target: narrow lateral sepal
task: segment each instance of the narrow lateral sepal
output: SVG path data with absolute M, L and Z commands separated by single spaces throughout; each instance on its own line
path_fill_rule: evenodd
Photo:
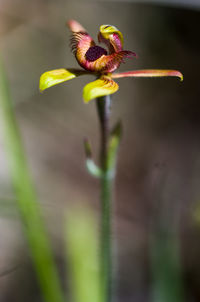
M 154 69 L 146 69 L 142 70 L 137 70 L 125 72 L 118 73 L 114 73 L 112 74 L 112 78 L 117 78 L 134 77 L 176 77 L 180 79 L 180 81 L 183 81 L 183 75 L 180 71 L 176 70 L 172 70 Z

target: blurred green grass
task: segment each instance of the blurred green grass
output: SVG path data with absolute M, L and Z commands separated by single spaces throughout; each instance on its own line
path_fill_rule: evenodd
M 10 95 L 8 82 L 7 81 L 5 72 L 3 66 L 2 60 L 0 58 L 0 95 L 1 117 L 3 121 L 4 141 L 8 163 L 9 165 L 11 178 L 15 192 L 18 209 L 20 213 L 25 233 L 29 246 L 35 268 L 41 288 L 41 290 L 47 302 L 63 302 L 64 300 L 53 257 L 47 234 L 34 187 L 28 168 L 21 138 L 14 112 L 13 103 Z
M 94 214 L 86 205 L 78 206 L 74 207 L 67 212 L 65 228 L 66 240 L 66 258 L 67 266 L 69 269 L 69 277 L 70 281 L 71 297 L 70 301 L 81 302 L 103 302 L 103 293 L 101 288 L 100 271 L 100 258 L 98 246 L 99 246 L 98 242 L 99 238 Z

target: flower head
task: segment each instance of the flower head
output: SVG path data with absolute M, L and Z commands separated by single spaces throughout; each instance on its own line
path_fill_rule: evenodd
M 69 20 L 68 26 L 72 33 L 71 40 L 71 49 L 78 63 L 83 69 L 66 69 L 64 68 L 48 71 L 42 74 L 40 80 L 40 90 L 42 91 L 52 86 L 85 74 L 91 74 L 97 77 L 98 79 L 86 85 L 83 90 L 83 98 L 86 103 L 95 98 L 115 93 L 119 88 L 118 84 L 112 78 L 131 77 L 159 77 L 172 76 L 179 77 L 182 81 L 183 77 L 179 71 L 173 70 L 140 70 L 117 73 L 113 73 L 126 58 L 131 58 L 136 57 L 135 53 L 127 50 L 123 50 L 123 35 L 115 26 L 109 25 L 101 25 L 99 34 L 98 35 L 98 43 L 104 43 L 107 49 L 104 48 L 96 44 L 92 38 L 82 26 L 76 20 Z
M 82 67 L 86 70 L 92 72 L 104 74 L 106 73 L 110 73 L 117 69 L 123 60 L 125 58 L 129 57 L 136 56 L 136 54 L 130 51 L 123 50 L 123 37 L 120 31 L 115 27 L 111 25 L 101 25 L 98 37 L 98 41 L 105 44 L 107 46 L 108 50 L 100 46 L 96 45 L 94 41 L 86 31 L 80 24 L 73 20 L 67 22 L 72 32 L 71 43 L 72 50 L 74 53 L 78 63 Z

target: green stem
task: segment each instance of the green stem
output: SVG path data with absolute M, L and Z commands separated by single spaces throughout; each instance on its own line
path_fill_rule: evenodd
M 104 297 L 103 302 L 112 302 L 112 243 L 111 239 L 112 229 L 112 221 L 111 217 L 112 203 L 112 179 L 109 172 L 108 157 L 108 147 L 110 131 L 109 127 L 110 111 L 110 96 L 104 96 L 106 97 L 97 98 L 96 105 L 97 103 L 97 110 L 99 118 L 100 123 L 101 137 L 101 146 L 100 157 L 102 173 L 101 182 L 101 204 L 102 208 L 101 229 L 101 266 L 103 287 Z
M 97 98 L 96 102 L 97 104 L 97 110 L 99 118 L 100 123 L 101 137 L 101 147 L 100 156 L 101 166 L 105 173 L 107 171 L 108 167 L 107 159 L 108 151 L 108 146 L 110 131 L 110 124 L 109 126 L 110 118 L 110 114 L 111 100 L 109 95 L 107 96 Z
M 23 145 L 15 116 L 11 98 L 7 81 L 2 64 L 0 59 L 0 106 L 2 115 L 4 130 L 6 154 L 8 159 L 13 184 L 17 200 L 17 204 L 22 220 L 26 237 L 29 245 L 32 257 L 42 292 L 46 302 L 63 302 L 64 300 L 52 253 L 47 234 L 42 217 L 42 216 L 34 187 L 29 172 L 23 148 Z
M 112 265 L 113 267 L 112 258 L 112 251 L 113 247 L 111 237 L 112 239 L 111 233 L 112 235 L 112 207 L 111 203 L 112 195 L 112 185 L 111 180 L 105 175 L 107 174 L 103 174 L 101 181 L 101 187 L 102 193 L 101 191 L 102 209 L 101 242 L 101 254 L 102 260 L 101 264 L 102 274 L 103 289 L 104 293 L 104 299 L 103 301 L 107 302 L 111 302 L 113 293 L 112 292 L 112 281 L 113 283 L 112 276 L 113 270 Z

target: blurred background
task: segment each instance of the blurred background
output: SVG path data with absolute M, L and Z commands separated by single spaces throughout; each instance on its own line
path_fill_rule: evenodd
M 135 51 L 138 55 L 138 59 L 128 60 L 121 66 L 120 71 L 139 69 L 178 69 L 184 74 L 184 82 L 180 82 L 176 79 L 119 79 L 120 91 L 113 96 L 112 111 L 112 123 L 120 119 L 123 124 L 123 137 L 119 153 L 114 212 L 115 218 L 115 230 L 113 235 L 118 247 L 116 255 L 119 264 L 116 271 L 118 301 L 128 302 L 165 301 L 155 298 L 163 285 L 163 291 L 176 292 L 175 299 L 169 298 L 168 301 L 200 301 L 200 113 L 199 56 L 200 0 L 170 1 L 100 1 L 37 0 L 33 1 L 21 0 L 0 0 L 0 49 L 7 72 L 16 113 L 31 171 L 51 236 L 61 275 L 65 278 L 63 259 L 64 252 L 62 219 L 68 205 L 77 203 L 88 204 L 99 214 L 99 182 L 86 173 L 83 145 L 83 138 L 87 136 L 91 141 L 96 159 L 98 158 L 99 132 L 95 101 L 86 106 L 82 100 L 82 87 L 92 79 L 89 75 L 54 87 L 40 94 L 38 84 L 40 75 L 47 70 L 64 67 L 79 67 L 69 47 L 70 34 L 64 23 L 69 19 L 75 19 L 81 23 L 96 40 L 100 24 L 112 24 L 119 28 L 124 35 L 125 49 Z M 42 301 L 36 282 L 17 211 L 4 150 L 2 131 L 0 126 L 0 302 Z

